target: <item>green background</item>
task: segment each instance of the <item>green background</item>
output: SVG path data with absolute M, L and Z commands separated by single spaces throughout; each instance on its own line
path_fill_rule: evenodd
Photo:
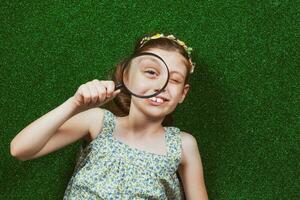
M 75 156 L 81 143 L 78 141 L 66 147 L 41 158 L 22 162 L 10 156 L 9 145 L 14 136 L 31 122 L 58 106 L 74 94 L 80 85 L 93 79 L 107 79 L 107 74 L 120 59 L 129 55 L 137 38 L 144 34 L 157 32 L 173 34 L 193 48 L 193 59 L 197 64 L 191 79 L 191 89 L 185 103 L 179 106 L 175 113 L 175 126 L 196 136 L 203 164 L 206 186 L 210 199 L 300 199 L 300 179 L 299 94 L 300 6 L 299 1 L 268 0 L 262 1 L 195 1 L 66 1 L 7 1 L 1 1 L 0 17 L 1 21 L 0 32 L 1 101 L 1 126 L 0 199 L 62 199 L 65 188 L 70 178 L 75 162 Z

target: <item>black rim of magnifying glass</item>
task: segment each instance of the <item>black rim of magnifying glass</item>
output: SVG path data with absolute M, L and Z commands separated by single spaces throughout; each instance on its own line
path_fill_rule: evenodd
M 139 95 L 131 92 L 125 85 L 122 79 L 122 82 L 116 85 L 115 90 L 116 90 L 120 89 L 124 87 L 129 93 L 137 97 L 142 98 L 150 98 L 155 96 L 160 93 L 164 90 L 168 83 L 169 77 L 169 70 L 167 65 L 163 59 L 159 56 L 153 53 L 147 52 L 143 52 L 141 53 L 135 54 L 129 58 L 125 64 L 125 66 L 122 72 L 122 75 L 128 64 L 128 62 L 132 60 L 134 58 L 138 56 L 145 55 L 151 55 L 156 57 L 160 59 L 164 64 L 167 70 L 167 79 L 165 85 L 158 91 L 153 94 L 144 96 L 143 95 Z

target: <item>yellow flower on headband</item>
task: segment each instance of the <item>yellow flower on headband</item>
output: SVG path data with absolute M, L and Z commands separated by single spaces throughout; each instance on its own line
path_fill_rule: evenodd
M 171 39 L 172 40 L 176 42 L 183 47 L 184 47 L 184 48 L 188 54 L 189 58 L 189 63 L 191 64 L 192 68 L 190 72 L 191 73 L 193 73 L 194 69 L 196 63 L 193 63 L 191 59 L 191 53 L 193 49 L 192 48 L 187 46 L 184 42 L 180 40 L 173 35 L 164 36 L 164 34 L 162 33 L 158 33 L 150 37 L 147 37 L 147 36 L 142 39 L 140 43 L 140 48 L 148 41 L 152 39 L 165 38 Z
M 151 39 L 156 39 L 161 37 L 162 35 L 163 37 L 163 34 L 159 34 L 159 33 L 151 37 Z

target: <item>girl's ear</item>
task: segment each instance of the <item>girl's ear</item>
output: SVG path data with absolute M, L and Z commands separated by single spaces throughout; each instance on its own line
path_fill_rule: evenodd
M 189 84 L 186 84 L 183 89 L 181 98 L 179 102 L 181 104 L 184 100 L 189 90 L 190 86 Z

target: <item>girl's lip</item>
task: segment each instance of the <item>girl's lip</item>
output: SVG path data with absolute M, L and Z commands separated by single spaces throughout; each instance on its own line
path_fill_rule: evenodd
M 165 103 L 165 101 L 161 103 L 159 102 L 155 102 L 148 98 L 148 99 L 145 100 L 152 105 L 157 106 L 161 105 Z

